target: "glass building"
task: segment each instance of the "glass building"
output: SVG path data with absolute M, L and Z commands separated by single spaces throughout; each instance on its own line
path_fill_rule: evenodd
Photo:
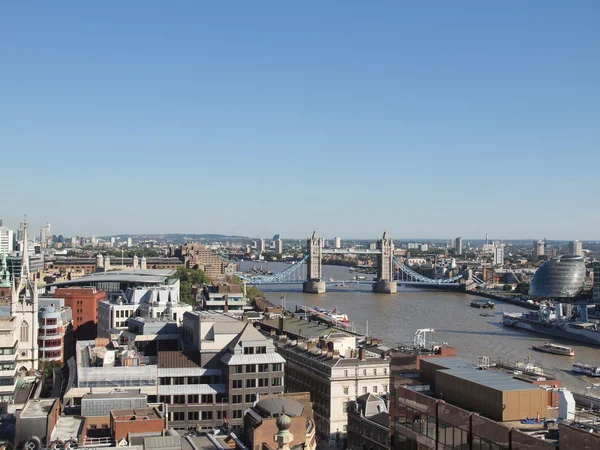
M 577 295 L 583 287 L 585 280 L 585 270 L 584 257 L 577 255 L 559 255 L 543 263 L 534 274 L 532 278 L 529 291 L 529 295 L 533 297 L 544 298 L 571 298 Z

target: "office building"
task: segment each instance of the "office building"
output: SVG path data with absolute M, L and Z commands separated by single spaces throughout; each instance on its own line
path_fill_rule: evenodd
M 454 241 L 454 245 L 455 255 L 462 255 L 463 253 L 463 242 L 462 237 L 456 237 Z
M 278 239 L 274 241 L 274 249 L 275 253 L 280 254 L 284 253 L 283 252 L 283 247 L 282 240 L 280 239 Z
M 129 248 L 133 246 L 133 242 L 131 237 L 128 237 L 127 240 L 127 247 Z
M 504 245 L 496 245 L 498 246 L 494 246 L 493 253 L 493 264 L 496 265 L 503 265 L 504 263 Z
M 39 326 L 38 332 L 39 356 L 39 361 L 50 361 L 65 362 L 72 348 L 73 342 L 72 311 L 70 307 L 57 305 L 55 306 L 42 306 L 39 310 L 38 316 Z
M 586 271 L 584 257 L 575 255 L 559 255 L 544 262 L 535 272 L 531 280 L 529 292 L 529 296 L 540 298 L 572 298 L 581 292 L 585 281 Z
M 13 231 L 5 226 L 0 226 L 0 255 L 8 255 L 12 254 L 13 250 Z
M 569 254 L 583 256 L 583 253 L 582 242 L 577 240 L 573 240 L 575 241 L 570 241 L 568 246 L 569 250 Z
M 335 248 L 337 249 L 341 248 L 341 238 L 339 237 L 335 237 Z
M 0 299 L 4 300 L 9 298 L 12 292 L 12 288 L 11 275 L 8 269 L 6 254 L 0 254 L 1 261 L 0 270 Z
M 545 240 L 539 240 L 533 242 L 533 251 L 532 255 L 534 260 L 536 260 L 540 258 L 541 257 L 546 255 L 546 244 Z
M 317 431 L 329 434 L 340 433 L 342 437 L 346 435 L 348 403 L 363 394 L 370 393 L 385 395 L 389 389 L 389 358 L 357 345 L 355 336 L 333 332 L 325 339 L 298 340 L 294 342 L 283 335 L 274 340 L 278 353 L 286 359 L 286 381 L 288 392 L 311 392 Z
M 257 242 L 256 249 L 258 253 L 262 253 L 266 250 L 265 245 L 265 240 L 263 239 L 257 239 L 256 244 Z
M 164 318 L 177 323 L 182 321 L 184 313 L 192 310 L 192 305 L 179 302 L 179 280 L 175 280 L 173 284 L 147 287 L 128 288 L 122 298 L 98 302 L 98 337 L 110 338 L 112 334 L 117 334 L 128 329 L 127 319 L 134 318 L 160 319 Z
M 99 303 L 106 299 L 106 293 L 93 287 L 71 287 L 69 288 L 59 288 L 54 291 L 53 297 L 59 299 L 63 299 L 65 306 L 70 308 L 72 312 L 72 322 L 74 338 L 77 340 L 91 340 L 97 338 L 97 323 Z
M 522 418 L 551 417 L 549 413 L 560 395 L 559 390 L 551 387 L 555 380 L 538 381 L 538 377 L 499 371 L 485 366 L 480 366 L 441 354 L 398 353 L 393 356 L 392 390 L 389 404 L 391 448 L 402 449 L 470 448 L 475 449 L 521 449 L 558 450 L 558 437 L 541 422 L 526 426 L 521 423 Z
M 236 284 L 228 283 L 219 283 L 206 286 L 198 287 L 196 297 L 197 303 L 201 306 L 203 311 L 210 311 L 220 313 L 230 313 L 241 317 L 246 310 L 250 310 L 253 308 L 248 303 L 240 286 Z

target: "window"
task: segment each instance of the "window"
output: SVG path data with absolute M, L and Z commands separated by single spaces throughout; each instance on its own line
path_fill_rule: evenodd
M 188 395 L 188 403 L 192 404 L 196 404 L 199 403 L 199 395 L 197 394 L 193 395 Z
M 378 392 L 378 388 L 377 386 L 373 386 L 373 393 L 377 393 Z
M 233 417 L 234 419 L 238 419 L 242 417 L 242 410 L 234 410 L 233 413 Z
M 173 403 L 176 404 L 185 404 L 185 395 L 177 395 L 173 396 Z
M 283 385 L 282 382 L 283 379 L 281 377 L 277 377 L 272 379 L 272 386 L 281 386 Z
M 185 419 L 185 413 L 183 412 L 174 412 L 173 415 L 173 420 L 176 421 L 184 421 Z
M 256 347 L 256 353 L 259 354 L 266 354 L 266 346 L 258 346 L 260 347 Z
M 377 370 L 375 367 L 373 370 L 373 374 L 376 375 L 377 375 Z
M 201 414 L 202 420 L 212 420 L 212 411 L 202 411 L 202 416 Z
M 343 391 L 344 395 L 348 395 L 349 391 L 349 387 L 348 386 L 344 386 L 343 389 Z
M 250 354 L 254 354 L 254 347 L 245 347 L 244 350 L 244 354 L 248 355 Z
M 388 372 L 387 368 L 384 368 L 383 371 L 384 375 L 387 375 Z
M 242 387 L 242 380 L 233 380 L 232 383 L 232 389 L 241 389 Z
M 246 373 L 255 373 L 256 371 L 256 365 L 252 364 L 250 365 L 246 365 Z
M 188 412 L 188 420 L 191 421 L 197 421 L 199 418 L 199 412 L 197 411 L 192 411 Z
M 388 385 L 386 384 L 385 383 L 382 387 L 383 392 L 386 393 L 388 392 Z
M 343 402 L 342 407 L 342 408 L 345 413 L 348 409 L 348 402 Z
M 258 372 L 268 372 L 269 368 L 269 365 L 267 364 L 259 364 L 258 367 Z
M 201 403 L 206 404 L 210 404 L 214 403 L 212 394 L 204 394 L 202 395 L 201 396 Z
M 246 379 L 246 388 L 252 388 L 256 387 L 256 379 Z
M 281 371 L 282 369 L 282 364 L 280 363 L 276 363 L 272 365 L 272 371 Z
M 365 369 L 363 369 L 363 376 L 366 376 L 367 374 L 367 370 Z
M 243 372 L 243 367 L 241 366 L 233 366 L 232 369 L 232 373 L 235 374 L 239 374 Z
M 269 385 L 269 379 L 267 378 L 260 378 L 262 379 L 258 379 L 258 387 L 268 387 Z
M 348 370 L 344 370 L 344 377 L 347 378 L 348 376 Z
M 347 432 L 347 425 L 344 425 L 343 427 L 343 431 L 346 432 Z
M 20 335 L 20 341 L 23 342 L 28 342 L 29 340 L 29 326 L 27 322 L 25 321 L 24 320 L 21 324 Z
M 245 398 L 245 402 L 247 403 L 251 403 L 255 401 L 256 401 L 256 394 L 246 394 Z
M 232 398 L 232 402 L 233 404 L 237 404 L 242 403 L 242 395 L 233 395 Z
M 159 402 L 167 404 L 169 404 L 171 403 L 171 399 L 170 396 L 166 396 L 162 395 L 163 396 L 159 396 Z
M 159 384 L 162 385 L 171 385 L 171 378 L 169 377 L 161 377 L 159 380 Z

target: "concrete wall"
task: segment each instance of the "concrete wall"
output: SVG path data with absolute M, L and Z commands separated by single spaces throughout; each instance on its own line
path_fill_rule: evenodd
M 589 433 L 584 429 L 579 429 L 567 424 L 560 423 L 559 426 L 559 438 L 560 450 L 596 450 L 600 448 L 600 434 L 595 434 Z

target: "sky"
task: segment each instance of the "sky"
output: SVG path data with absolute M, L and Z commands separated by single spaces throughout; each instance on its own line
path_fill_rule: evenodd
M 133 233 L 216 233 L 266 237 L 279 233 L 284 238 L 306 237 L 314 230 L 327 237 L 375 238 L 385 230 L 394 238 L 485 238 L 600 239 L 600 1 L 569 2 L 546 0 L 492 2 L 470 1 L 398 2 L 333 1 L 169 2 L 146 0 L 93 2 L 0 2 L 0 220 L 15 229 L 25 213 L 34 229 L 50 221 L 53 234 L 88 236 Z

